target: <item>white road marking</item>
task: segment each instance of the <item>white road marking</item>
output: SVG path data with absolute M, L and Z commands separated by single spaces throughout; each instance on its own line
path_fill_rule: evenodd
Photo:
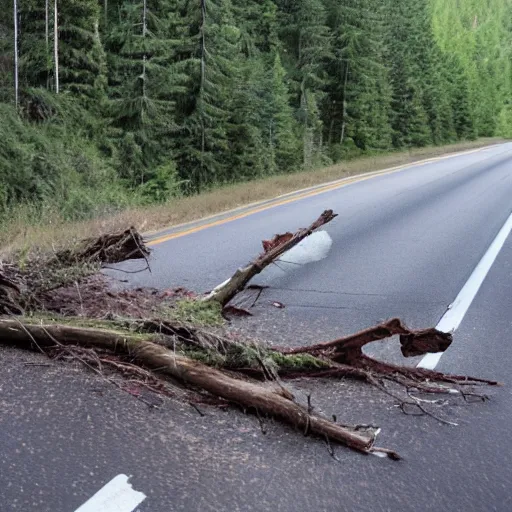
M 131 512 L 141 503 L 146 499 L 146 495 L 133 489 L 130 483 L 128 482 L 129 478 L 127 475 L 121 474 L 115 477 L 102 488 L 86 502 L 74 512 Z
M 499 232 L 459 293 L 439 322 L 436 327 L 439 331 L 452 333 L 458 328 L 493 264 L 505 242 L 512 230 L 512 212 Z M 443 351 L 438 353 L 431 353 L 424 356 L 417 367 L 433 370 L 438 363 L 443 353 Z

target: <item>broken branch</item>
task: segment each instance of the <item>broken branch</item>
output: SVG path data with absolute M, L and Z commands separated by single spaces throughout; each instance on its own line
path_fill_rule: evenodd
M 295 234 L 287 233 L 283 235 L 277 235 L 271 240 L 263 242 L 264 252 L 246 267 L 238 269 L 232 277 L 218 286 L 209 294 L 202 301 L 217 301 L 223 306 L 227 305 L 238 293 L 245 289 L 250 280 L 279 258 L 284 253 L 289 250 L 319 228 L 334 219 L 337 215 L 331 210 L 325 210 L 316 221 L 311 224 L 308 228 L 299 229 Z
M 329 352 L 329 357 L 334 361 L 340 363 L 346 363 L 362 357 L 362 347 L 371 342 L 388 338 L 395 335 L 400 335 L 400 341 L 402 353 L 405 357 L 410 357 L 424 354 L 428 352 L 441 352 L 446 350 L 452 342 L 452 335 L 433 329 L 414 330 L 408 329 L 397 317 L 373 327 L 363 330 L 351 335 L 328 342 L 309 346 L 280 350 L 284 354 L 290 354 L 307 353 L 312 354 L 320 352 L 324 353 Z
M 112 331 L 53 324 L 24 324 L 22 329 L 17 321 L 0 319 L 0 338 L 26 347 L 31 346 L 36 339 L 38 346 L 48 348 L 60 344 L 73 344 L 85 347 L 106 350 L 127 356 L 145 366 L 232 402 L 247 408 L 252 408 L 264 414 L 281 419 L 287 423 L 313 434 L 338 442 L 363 453 L 380 452 L 384 450 L 373 447 L 375 436 L 359 434 L 320 416 L 311 414 L 303 407 L 295 402 L 292 393 L 280 386 L 265 386 L 246 380 L 236 379 L 222 372 L 169 350 L 164 346 L 132 336 Z M 393 459 L 400 458 L 395 452 L 385 450 L 386 454 Z

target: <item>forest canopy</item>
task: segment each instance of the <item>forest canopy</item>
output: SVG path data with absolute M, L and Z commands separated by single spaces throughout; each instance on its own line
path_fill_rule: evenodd
M 512 137 L 512 4 L 505 0 L 255 0 L 0 0 L 0 216 L 19 204 L 57 207 L 64 217 L 74 219 L 118 209 L 134 200 L 143 203 L 165 201 L 174 196 L 195 193 L 217 185 L 315 167 L 365 154 L 492 136 Z

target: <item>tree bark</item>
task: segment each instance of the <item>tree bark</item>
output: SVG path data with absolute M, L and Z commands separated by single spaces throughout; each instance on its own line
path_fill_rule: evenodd
M 312 353 L 329 352 L 330 359 L 340 364 L 351 364 L 357 359 L 361 359 L 363 355 L 362 347 L 371 342 L 388 338 L 399 334 L 402 353 L 405 357 L 409 357 L 445 351 L 450 345 L 452 341 L 452 335 L 432 328 L 420 330 L 410 330 L 397 317 L 386 322 L 351 335 L 324 343 L 285 350 L 281 352 L 287 354 Z
M 218 286 L 202 300 L 207 301 L 218 301 L 223 307 L 227 304 L 241 291 L 242 291 L 252 278 L 263 271 L 263 269 L 275 261 L 283 254 L 299 243 L 317 229 L 329 222 L 337 216 L 332 210 L 325 210 L 316 221 L 312 223 L 309 227 L 298 230 L 295 234 L 288 233 L 284 235 L 276 235 L 272 240 L 264 242 L 265 252 L 247 266 L 243 268 L 239 268 L 232 277 Z
M 55 93 L 58 94 L 60 86 L 59 81 L 59 60 L 58 55 L 59 47 L 58 30 L 59 32 L 58 23 L 58 0 L 54 0 L 54 57 L 55 79 Z
M 334 422 L 313 414 L 303 407 L 293 401 L 293 395 L 283 387 L 275 386 L 264 386 L 251 381 L 234 378 L 220 371 L 173 352 L 166 348 L 151 341 L 140 340 L 140 338 L 113 331 L 52 324 L 22 324 L 16 320 L 0 319 L 0 340 L 32 348 L 44 349 L 61 345 L 78 345 L 84 347 L 109 350 L 115 353 L 127 356 L 132 360 L 190 385 L 200 388 L 245 408 L 254 408 L 263 414 L 278 418 L 291 425 L 309 433 L 343 444 L 362 453 L 383 453 L 394 459 L 400 458 L 395 452 L 374 447 L 375 435 L 356 432 Z
M 19 103 L 19 85 L 18 81 L 19 77 L 18 51 L 18 15 L 17 0 L 13 0 L 13 12 L 14 34 L 14 78 L 15 100 L 16 109 Z

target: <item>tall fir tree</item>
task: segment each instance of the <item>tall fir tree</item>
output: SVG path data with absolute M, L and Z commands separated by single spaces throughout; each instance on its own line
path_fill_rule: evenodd
M 297 117 L 301 129 L 302 139 L 303 167 L 307 169 L 319 163 L 322 155 L 323 145 L 323 124 L 320 112 L 325 96 L 327 77 L 325 70 L 325 63 L 331 55 L 331 34 L 327 22 L 327 16 L 323 3 L 319 0 L 280 0 L 277 5 L 281 10 L 281 35 L 288 58 L 285 63 L 290 71 L 290 75 L 295 84 L 294 92 L 296 97 Z
M 326 104 L 325 116 L 329 118 L 326 128 L 327 138 L 330 143 L 343 143 L 348 136 L 361 150 L 389 148 L 391 141 L 390 111 L 391 107 L 391 90 L 388 77 L 388 69 L 384 60 L 384 9 L 376 0 L 348 0 L 342 3 L 332 0 L 328 0 L 329 21 L 334 37 L 334 51 L 328 67 L 330 76 L 329 87 L 329 100 Z

